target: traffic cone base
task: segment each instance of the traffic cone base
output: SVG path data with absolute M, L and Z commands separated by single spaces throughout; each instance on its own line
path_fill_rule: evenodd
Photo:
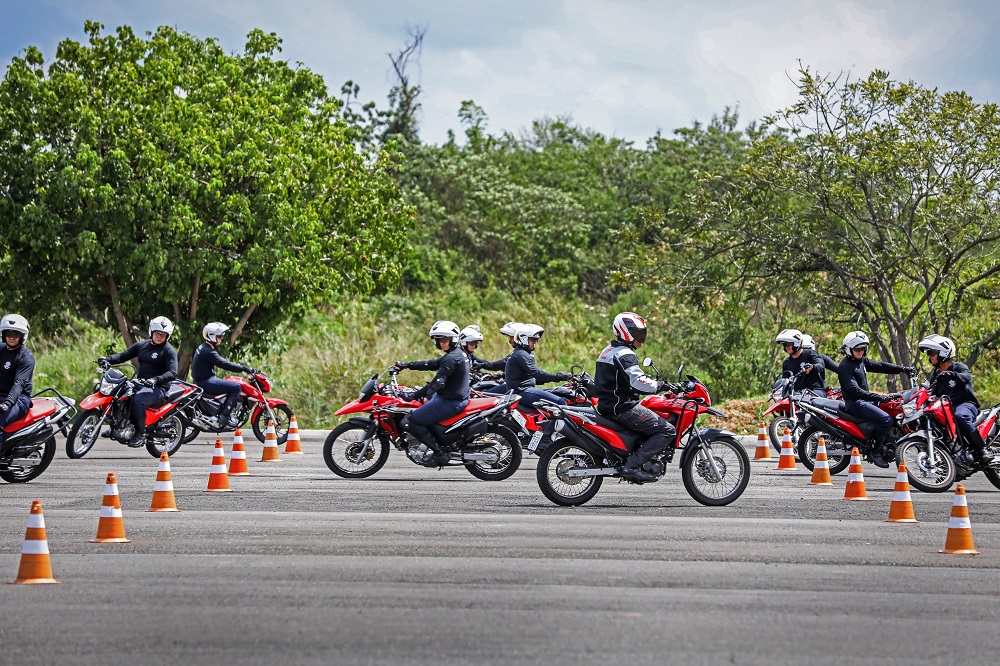
M 60 582 L 53 577 L 41 502 L 35 499 L 31 506 L 16 580 L 8 582 L 12 584 L 59 584 Z
M 128 543 L 132 541 L 125 537 L 123 520 L 115 473 L 109 473 L 106 479 L 105 490 L 100 515 L 97 536 L 89 542 L 95 543 Z
M 885 522 L 904 523 L 915 523 L 919 522 L 915 518 L 908 480 L 907 470 L 905 464 L 901 461 L 898 466 L 896 479 L 890 507 L 889 515 Z
M 958 484 L 952 506 L 945 546 L 940 552 L 946 554 L 980 554 L 980 551 L 975 550 L 973 540 L 966 496 L 963 484 Z
M 272 420 L 269 420 L 265 433 L 265 438 L 261 461 L 259 462 L 281 462 L 274 423 Z
M 853 446 L 848 479 L 843 500 L 860 501 L 872 501 L 867 497 L 859 450 Z
M 213 456 L 208 486 L 203 492 L 233 492 L 229 484 L 224 451 L 221 439 L 217 439 L 213 453 Z
M 250 474 L 248 467 L 241 429 L 237 428 L 234 434 L 228 474 L 231 476 L 249 476 Z
M 813 473 L 810 481 L 810 485 L 819 485 L 832 486 L 832 484 L 824 438 L 820 437 L 818 441 L 816 456 L 814 463 Z
M 304 455 L 300 443 L 300 437 L 296 418 L 293 414 L 290 418 L 289 430 L 287 436 L 284 454 L 291 454 Z
M 770 445 L 767 438 L 766 427 L 764 423 L 761 423 L 758 432 L 758 438 L 754 456 L 754 460 L 772 461 Z
M 782 444 L 777 470 L 797 470 L 794 453 L 792 449 L 791 432 L 790 428 L 785 428 L 782 438 Z
M 169 457 L 167 453 L 163 452 L 160 457 L 151 505 L 147 512 L 180 512 L 176 505 L 169 462 Z

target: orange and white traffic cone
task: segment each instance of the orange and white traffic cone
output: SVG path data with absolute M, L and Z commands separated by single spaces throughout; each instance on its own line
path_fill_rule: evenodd
M 61 583 L 53 577 L 41 502 L 36 500 L 32 502 L 16 580 L 10 582 L 14 584 L 56 584 Z
M 273 420 L 269 420 L 265 433 L 265 438 L 261 461 L 259 462 L 280 462 L 281 460 L 278 448 L 276 433 Z
M 241 429 L 237 428 L 234 434 L 230 459 L 229 471 L 228 472 L 229 476 L 246 476 L 250 475 L 242 436 Z
M 816 456 L 814 463 L 813 473 L 811 478 L 810 485 L 826 485 L 833 486 L 830 473 L 827 453 L 824 438 L 820 437 L 818 441 Z
M 300 445 L 300 436 L 296 418 L 293 414 L 290 419 L 289 429 L 287 435 L 286 444 L 284 452 L 286 454 L 304 454 Z
M 980 551 L 975 550 L 972 534 L 967 502 L 964 486 L 960 482 L 957 486 L 952 506 L 945 546 L 939 553 L 954 554 L 979 554 Z
M 132 542 L 125 537 L 125 533 L 122 514 L 115 473 L 111 472 L 107 476 L 96 538 L 89 541 L 96 543 L 125 543 Z
M 845 490 L 845 494 L 842 500 L 870 501 L 866 494 L 866 490 L 863 475 L 860 452 L 857 447 L 853 447 L 851 457 L 848 480 Z
M 151 505 L 147 512 L 179 512 L 175 500 L 168 454 L 162 451 L 159 461 L 157 473 Z
M 897 474 L 888 519 L 884 522 L 918 523 L 919 522 L 915 519 L 906 466 L 901 460 L 897 469 Z
M 785 428 L 782 438 L 780 455 L 777 470 L 797 470 L 791 439 L 791 432 L 789 428 Z
M 217 439 L 214 449 L 210 475 L 207 488 L 203 492 L 233 492 L 229 484 L 226 466 L 224 449 L 222 444 L 221 439 Z
M 770 446 L 767 437 L 766 427 L 764 423 L 761 423 L 759 427 L 757 443 L 754 456 L 754 460 L 772 461 L 773 459 L 770 453 Z

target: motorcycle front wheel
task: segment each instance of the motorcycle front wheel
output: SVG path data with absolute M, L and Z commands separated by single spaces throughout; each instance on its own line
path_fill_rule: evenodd
M 173 413 L 147 430 L 146 443 L 146 449 L 153 458 L 160 458 L 161 453 L 167 453 L 169 457 L 174 455 L 184 442 L 185 428 L 184 422 L 177 413 Z
M 271 408 L 275 419 L 275 432 L 278 445 L 283 445 L 286 441 L 291 417 L 293 414 L 291 408 L 286 405 L 279 404 Z M 254 420 L 252 426 L 255 435 L 259 441 L 265 442 L 265 434 L 269 417 L 266 410 L 262 409 Z
M 522 459 L 522 451 L 519 439 L 511 430 L 501 425 L 493 424 L 487 432 L 472 443 L 476 452 L 495 452 L 499 458 L 496 462 L 474 461 L 466 467 L 470 474 L 479 479 L 487 481 L 497 481 L 507 479 L 518 469 Z
M 24 483 L 38 477 L 49 465 L 54 457 L 56 448 L 56 442 L 54 437 L 50 437 L 49 439 L 45 440 L 40 449 L 34 451 L 25 457 L 34 463 L 25 469 L 19 470 L 10 470 L 0 471 L 0 477 L 10 483 Z M 14 449 L 16 455 L 17 449 Z
M 584 504 L 595 496 L 603 483 L 603 476 L 569 477 L 567 471 L 575 467 L 596 467 L 602 464 L 604 458 L 591 450 L 564 440 L 560 440 L 549 445 L 540 455 L 536 470 L 536 479 L 542 493 L 553 503 L 563 506 L 578 506 Z
M 390 448 L 388 440 L 376 432 L 371 441 L 366 441 L 365 437 L 368 427 L 346 422 L 336 427 L 326 438 L 323 449 L 324 460 L 331 471 L 344 478 L 365 478 L 374 474 L 382 468 L 387 460 Z
M 794 441 L 795 435 L 796 423 L 790 416 L 783 414 L 777 414 L 768 425 L 768 436 L 771 444 L 780 455 L 781 447 L 781 439 L 786 428 L 790 429 Z
M 194 441 L 201 432 L 200 428 L 196 427 L 186 414 L 181 416 L 185 428 L 182 440 L 182 444 L 186 444 Z
M 94 409 L 82 412 L 76 417 L 66 441 L 66 455 L 71 459 L 78 459 L 83 457 L 92 449 L 99 435 L 98 425 L 101 421 L 103 414 L 101 410 Z
M 684 485 L 691 497 L 701 504 L 709 506 L 720 506 L 727 505 L 739 498 L 749 483 L 750 463 L 749 457 L 742 445 L 732 437 L 723 436 L 712 441 L 710 447 L 699 446 L 697 450 L 692 451 L 684 458 L 681 471 Z M 718 476 L 712 466 L 709 455 L 714 459 Z
M 819 439 L 823 438 L 827 450 L 846 450 L 846 445 L 841 438 L 818 427 L 810 427 L 801 433 L 797 447 L 799 459 L 808 470 L 813 471 Z M 850 454 L 828 454 L 828 464 L 831 475 L 835 475 L 848 468 L 850 464 Z
M 923 492 L 938 493 L 948 491 L 955 481 L 957 472 L 955 463 L 950 454 L 943 446 L 935 446 L 933 461 L 928 454 L 928 443 L 926 437 L 919 435 L 905 438 L 897 445 L 896 454 L 896 462 L 903 462 L 906 466 L 910 485 Z

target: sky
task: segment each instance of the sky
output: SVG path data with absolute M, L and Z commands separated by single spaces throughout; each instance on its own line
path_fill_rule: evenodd
M 541 117 L 569 116 L 579 125 L 642 145 L 651 136 L 708 120 L 728 107 L 736 107 L 744 124 L 792 104 L 795 98 L 795 81 L 800 63 L 820 73 L 847 73 L 856 80 L 876 69 L 887 70 L 893 78 L 944 90 L 965 90 L 979 103 L 1000 98 L 1000 42 L 991 35 L 1000 25 L 1000 3 L 990 0 L 833 0 L 689 1 L 601 0 L 281 0 L 0 0 L 0 62 L 3 68 L 28 45 L 38 46 L 49 61 L 61 39 L 84 40 L 83 24 L 88 18 L 103 23 L 108 31 L 125 23 L 140 34 L 165 24 L 203 38 L 214 36 L 227 51 L 240 51 L 251 28 L 277 33 L 283 39 L 282 57 L 321 74 L 333 93 L 348 79 L 361 86 L 361 98 L 382 105 L 393 81 L 388 53 L 400 50 L 413 26 L 427 29 L 415 77 L 421 88 L 420 136 L 427 143 L 445 142 L 449 128 L 462 135 L 457 112 L 462 101 L 472 99 L 487 112 L 487 130 L 517 132 Z

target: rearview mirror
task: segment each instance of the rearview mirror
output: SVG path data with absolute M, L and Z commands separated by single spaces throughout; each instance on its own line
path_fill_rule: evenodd
M 652 366 L 653 361 L 652 361 L 651 357 L 645 357 L 642 362 L 643 367 L 648 367 Z

